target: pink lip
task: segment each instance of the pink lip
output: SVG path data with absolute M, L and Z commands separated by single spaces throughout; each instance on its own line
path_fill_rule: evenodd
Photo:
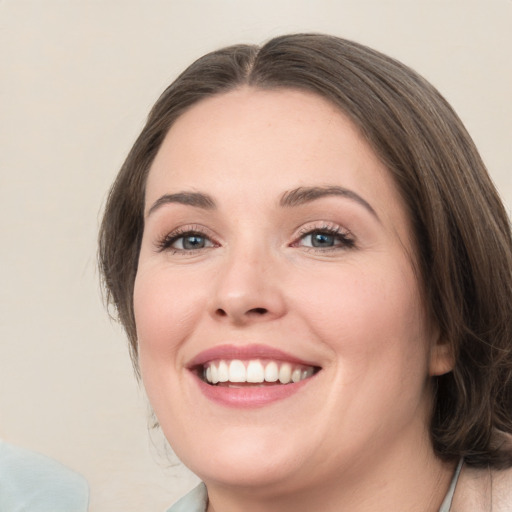
M 206 398 L 224 406 L 239 408 L 255 408 L 264 406 L 289 397 L 295 394 L 315 378 L 315 375 L 307 379 L 296 383 L 292 383 L 284 385 L 278 385 L 259 387 L 252 387 L 232 388 L 220 386 L 213 386 L 203 381 L 195 374 L 194 378 L 200 390 Z
M 214 386 L 204 382 L 198 375 L 196 368 L 210 361 L 224 359 L 239 359 L 243 360 L 256 359 L 269 359 L 289 362 L 309 366 L 319 366 L 312 363 L 298 358 L 277 349 L 263 345 L 236 346 L 232 345 L 222 345 L 202 352 L 193 358 L 187 365 L 196 384 L 206 398 L 223 406 L 238 408 L 255 408 L 264 406 L 289 397 L 300 391 L 305 386 L 314 379 L 315 375 L 299 382 L 282 385 L 239 387 Z
M 317 366 L 319 365 L 309 361 L 303 360 L 285 352 L 265 345 L 253 345 L 244 346 L 228 345 L 220 345 L 204 351 L 200 353 L 196 356 L 187 364 L 187 368 L 193 368 L 204 364 L 210 361 L 225 359 L 238 359 L 242 360 L 257 359 L 269 359 L 289 362 L 306 366 Z

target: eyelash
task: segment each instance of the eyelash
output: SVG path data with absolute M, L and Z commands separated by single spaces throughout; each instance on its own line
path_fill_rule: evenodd
M 180 253 L 192 253 L 202 249 L 213 247 L 217 245 L 213 240 L 211 236 L 205 232 L 204 228 L 197 226 L 185 226 L 187 227 L 180 228 L 162 237 L 156 242 L 157 252 L 171 251 L 173 254 Z M 172 245 L 181 239 L 194 236 L 203 238 L 211 243 L 212 245 L 208 247 L 204 247 L 197 249 L 180 249 L 172 247 Z
M 315 234 L 325 235 L 334 237 L 338 244 L 328 247 L 324 247 L 302 246 L 302 248 L 308 251 L 326 253 L 324 252 L 337 251 L 351 249 L 355 247 L 355 240 L 351 233 L 347 230 L 340 227 L 341 226 L 324 224 L 322 227 L 308 227 L 301 229 L 296 241 L 292 243 L 292 246 L 300 246 L 300 242 L 305 240 L 304 239 L 308 236 Z
M 320 227 L 307 227 L 302 229 L 294 242 L 289 246 L 296 247 L 302 247 L 304 250 L 323 253 L 331 251 L 347 250 L 355 247 L 355 241 L 350 232 L 336 225 L 329 225 L 325 224 Z M 180 228 L 162 237 L 156 242 L 157 252 L 171 251 L 174 254 L 179 253 L 183 254 L 196 252 L 200 250 L 212 248 L 218 245 L 213 239 L 211 235 L 207 234 L 203 228 L 199 226 L 192 226 Z M 315 234 L 325 235 L 334 237 L 338 243 L 338 245 L 323 247 L 305 246 L 300 244 L 306 237 Z M 200 247 L 196 249 L 181 249 L 172 247 L 178 240 L 193 236 L 203 238 L 211 244 L 207 247 Z

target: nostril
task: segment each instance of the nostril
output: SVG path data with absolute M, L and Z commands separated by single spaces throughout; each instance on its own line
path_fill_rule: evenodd
M 227 309 L 220 308 L 216 309 L 214 314 L 218 318 L 224 318 L 229 317 L 236 321 L 243 321 L 244 317 L 246 319 L 252 318 L 261 317 L 268 314 L 270 310 L 260 307 L 244 310 L 239 310 L 236 308 L 225 308 Z
M 263 315 L 269 312 L 268 311 L 268 310 L 264 308 L 253 308 L 248 311 L 249 314 Z

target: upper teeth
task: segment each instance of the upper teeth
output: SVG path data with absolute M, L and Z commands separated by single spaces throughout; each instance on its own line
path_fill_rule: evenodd
M 210 362 L 204 365 L 204 377 L 207 382 L 214 384 L 225 382 L 240 383 L 248 382 L 249 383 L 278 382 L 285 384 L 298 382 L 311 376 L 314 372 L 314 367 L 310 366 L 306 366 L 285 362 L 252 360 L 244 361 L 235 359 L 230 361 L 220 360 Z

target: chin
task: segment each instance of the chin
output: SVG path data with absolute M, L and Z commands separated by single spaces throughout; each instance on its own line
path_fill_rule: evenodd
M 183 449 L 176 451 L 177 455 L 187 467 L 206 483 L 213 482 L 219 485 L 247 488 L 257 488 L 274 487 L 282 482 L 293 481 L 297 474 L 301 472 L 307 463 L 306 448 L 298 450 L 302 443 L 293 442 L 294 436 L 275 435 L 271 432 L 264 436 L 255 436 L 254 431 L 249 433 L 244 428 L 236 429 L 227 429 L 224 435 L 220 435 L 213 438 L 196 443 L 192 446 L 185 446 L 181 443 L 175 444 Z M 300 437 L 305 437 L 303 432 Z

